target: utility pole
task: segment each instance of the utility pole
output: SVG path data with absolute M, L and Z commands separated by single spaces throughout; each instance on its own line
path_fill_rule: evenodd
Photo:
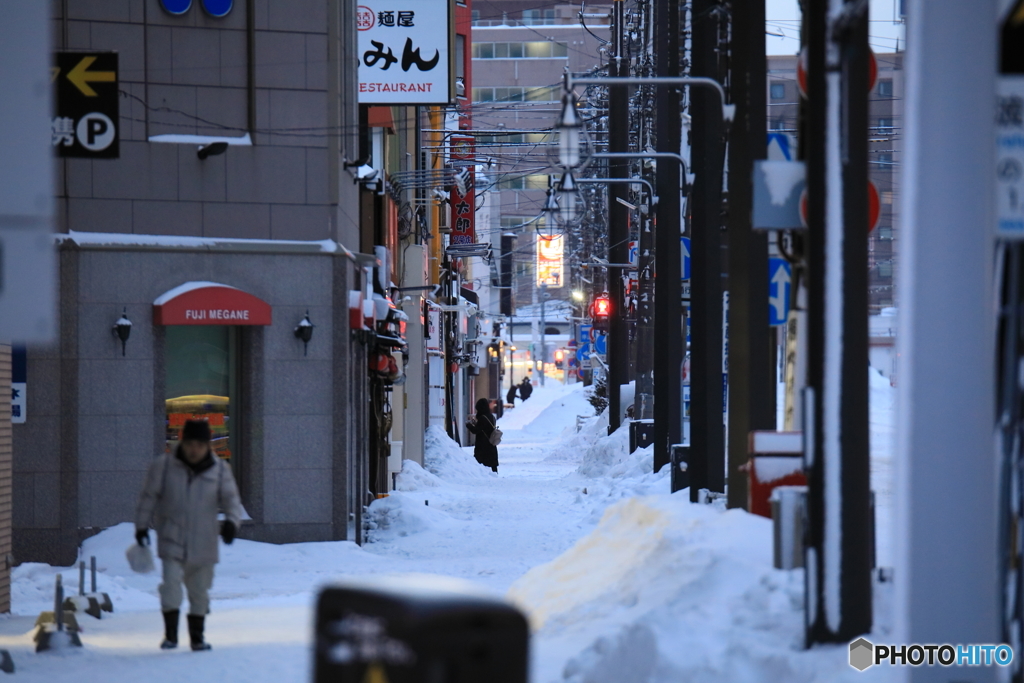
M 691 500 L 696 501 L 701 488 L 723 493 L 725 482 L 724 386 L 722 335 L 723 323 L 722 250 L 722 180 L 724 157 L 724 130 L 720 103 L 706 91 L 690 88 L 692 118 L 691 157 L 695 180 L 692 193 L 691 248 L 691 439 L 689 468 Z M 720 79 L 719 58 L 720 22 L 726 20 L 715 0 L 692 0 L 692 75 Z M 673 214 L 666 206 L 659 212 L 658 267 L 658 316 L 666 305 L 662 300 L 662 277 L 673 281 L 672 315 L 675 326 L 671 339 L 680 340 L 686 337 L 678 328 L 680 316 L 678 208 L 672 235 L 662 234 L 661 216 Z M 681 423 L 680 368 L 682 353 L 672 358 L 666 373 L 672 386 L 673 411 L 661 419 Z M 667 270 L 663 258 L 666 253 L 670 254 L 668 261 L 674 268 Z M 660 394 L 656 399 L 656 413 L 661 400 Z M 664 133 L 659 132 L 659 146 Z
M 625 319 L 624 290 L 621 271 L 609 268 L 608 275 L 609 294 L 612 304 L 607 343 L 608 369 L 607 383 L 609 420 L 609 434 L 618 429 L 621 423 L 622 408 L 620 396 L 621 386 L 627 383 L 629 361 L 627 324 Z M 609 231 L 608 260 L 612 263 L 623 263 L 628 260 L 628 208 L 620 201 L 625 199 L 628 188 L 622 182 L 609 185 Z M 627 152 L 629 133 L 628 89 L 624 85 L 609 86 L 609 152 Z M 624 0 L 614 0 L 613 5 L 615 29 L 613 47 L 609 63 L 610 76 L 629 76 L 629 61 L 624 54 Z M 621 159 L 609 159 L 609 178 L 629 178 L 629 162 Z
M 891 642 L 1012 643 L 1019 657 L 1019 641 L 1002 640 L 998 625 L 1007 613 L 1000 603 L 999 566 L 1014 559 L 998 553 L 996 493 L 995 432 L 1002 423 L 995 409 L 996 326 L 993 303 L 995 142 L 996 0 L 910 0 L 908 5 L 908 56 L 906 70 L 905 142 L 901 173 L 905 200 L 901 224 L 900 333 L 897 343 L 901 354 L 899 378 L 895 497 L 903 507 L 897 530 L 896 625 Z M 967 667 L 941 672 L 931 667 L 914 667 L 907 679 L 915 682 L 961 680 L 979 683 L 1004 680 L 998 667 Z M 949 49 L 955 45 L 986 45 L 989 49 L 962 51 Z M 951 310 L 957 316 L 955 333 L 945 332 Z M 1018 357 L 1008 369 L 1018 384 Z M 1009 533 L 1004 543 L 1019 544 Z
M 654 382 L 654 471 L 669 463 L 671 446 L 681 442 L 682 403 L 681 376 L 685 342 L 681 308 L 681 227 L 680 164 L 662 162 L 657 165 L 656 192 L 658 198 L 655 240 L 656 277 L 655 282 L 654 322 L 662 370 Z M 654 0 L 656 75 L 660 77 L 676 77 L 680 75 L 680 5 L 674 0 Z M 656 117 L 656 151 L 681 153 L 681 98 L 676 88 L 662 88 L 657 92 Z M 713 97 L 703 96 L 706 102 L 714 101 Z
M 540 386 L 545 386 L 545 365 L 547 356 L 546 341 L 546 301 L 550 296 L 547 291 L 547 284 L 541 284 L 540 287 L 540 351 Z
M 751 227 L 753 162 L 767 157 L 765 22 L 765 0 L 751 0 L 732 13 L 730 94 L 736 109 L 729 146 L 728 205 L 730 337 L 729 341 L 728 504 L 729 508 L 746 508 L 748 501 L 746 465 L 748 461 L 748 433 L 753 430 L 771 430 L 775 428 L 774 345 L 771 340 L 768 305 L 768 249 L 766 232 L 753 232 Z
M 871 567 L 873 534 L 870 498 L 870 451 L 868 435 L 867 316 L 868 168 L 868 4 L 841 0 L 810 0 L 805 20 L 808 42 L 808 116 L 807 157 L 809 302 L 808 315 L 808 383 L 804 398 L 805 467 L 809 483 L 806 537 L 806 643 L 847 642 L 872 629 Z

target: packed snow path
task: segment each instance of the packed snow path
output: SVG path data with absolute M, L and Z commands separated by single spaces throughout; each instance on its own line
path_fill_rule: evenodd
M 77 569 L 22 564 L 13 572 L 13 615 L 0 618 L 0 647 L 11 650 L 21 680 L 94 682 L 121 681 L 309 681 L 311 668 L 312 612 L 318 587 L 338 577 L 385 573 L 427 572 L 465 578 L 513 599 L 529 612 L 534 629 L 531 683 L 668 683 L 678 681 L 833 681 L 857 673 L 845 665 L 845 647 L 802 652 L 802 573 L 770 569 L 770 523 L 743 513 L 690 505 L 684 496 L 668 496 L 667 474 L 651 473 L 650 451 L 627 454 L 625 430 L 601 439 L 607 421 L 591 418 L 576 435 L 575 416 L 593 414 L 579 387 L 548 386 L 499 420 L 504 433 L 497 476 L 479 465 L 435 427 L 427 433 L 427 470 L 408 462 L 399 479 L 399 491 L 371 506 L 367 544 L 361 547 L 349 542 L 272 545 L 239 540 L 221 552 L 207 625 L 212 652 L 159 651 L 162 626 L 156 594 L 160 576 L 132 574 L 123 555 L 134 536 L 130 523 L 109 529 L 84 543 L 83 556 L 96 555 L 101 571 L 98 588 L 111 594 L 117 611 L 100 621 L 82 616 L 84 648 L 35 655 L 30 637 L 37 613 L 52 608 L 53 578 L 60 571 L 69 594 L 77 592 Z

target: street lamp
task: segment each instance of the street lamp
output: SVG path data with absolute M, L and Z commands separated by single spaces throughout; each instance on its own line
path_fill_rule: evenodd
M 583 203 L 578 196 L 578 182 L 571 171 L 566 170 L 550 190 L 543 210 L 546 216 L 556 224 L 565 227 L 573 226 L 581 222 L 585 211 Z
M 567 90 L 562 96 L 562 109 L 557 126 L 559 133 L 559 165 L 564 169 L 573 169 L 581 165 L 580 149 L 582 122 L 577 111 L 575 94 Z

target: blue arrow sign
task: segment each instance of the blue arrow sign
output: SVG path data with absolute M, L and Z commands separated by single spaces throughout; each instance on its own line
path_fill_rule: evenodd
M 790 264 L 784 258 L 769 258 L 769 325 L 783 325 L 787 322 L 790 304 L 790 290 L 792 277 Z
M 689 280 L 691 277 L 691 258 L 690 239 L 686 237 L 681 237 L 681 256 L 682 262 L 681 266 L 682 280 Z
M 578 337 L 577 341 L 579 345 L 585 344 L 590 342 L 590 331 L 592 326 L 589 324 L 582 324 L 578 326 Z
M 595 342 L 594 347 L 597 354 L 603 355 L 607 353 L 606 335 L 603 334 L 598 336 Z
M 576 358 L 581 364 L 585 361 L 589 360 L 591 351 L 589 343 L 583 343 L 579 348 L 576 353 Z

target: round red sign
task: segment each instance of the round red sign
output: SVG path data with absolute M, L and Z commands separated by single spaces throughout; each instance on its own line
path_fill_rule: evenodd
M 374 27 L 376 19 L 374 12 L 368 7 L 360 5 L 357 9 L 357 29 L 360 31 L 368 30 Z

